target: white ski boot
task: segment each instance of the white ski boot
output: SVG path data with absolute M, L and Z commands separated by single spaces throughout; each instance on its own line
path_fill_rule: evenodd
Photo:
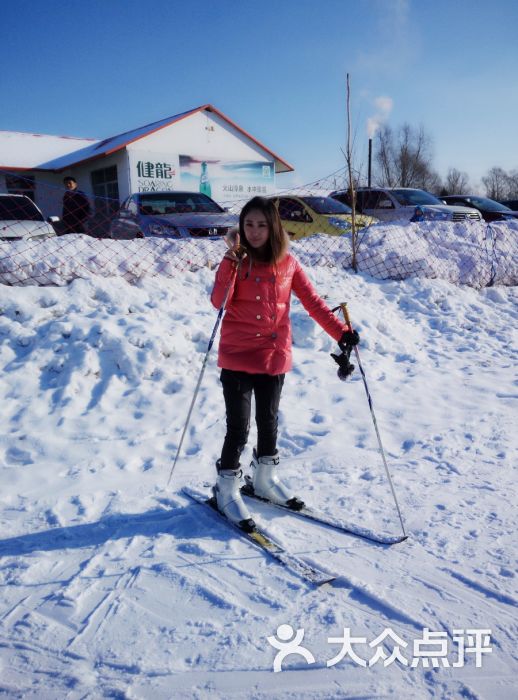
M 255 524 L 245 503 L 242 498 L 240 490 L 242 470 L 220 470 L 218 474 L 214 492 L 218 509 L 232 522 L 242 529 L 247 532 L 252 532 L 255 528 Z
M 254 449 L 251 465 L 253 474 L 252 481 L 252 485 L 254 493 L 258 497 L 293 510 L 301 510 L 304 506 L 304 502 L 292 494 L 289 489 L 279 478 L 276 472 L 279 464 L 279 459 L 278 452 L 272 456 L 257 457 L 256 449 Z

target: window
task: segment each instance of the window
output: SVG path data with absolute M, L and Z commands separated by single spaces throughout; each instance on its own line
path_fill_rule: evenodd
M 171 192 L 169 193 L 143 193 L 138 195 L 140 207 L 140 213 L 148 215 L 157 215 L 187 213 L 197 212 L 220 213 L 224 211 L 217 203 L 204 194 L 200 193 Z
M 360 194 L 362 195 L 361 210 L 368 209 L 373 209 L 377 208 L 379 197 L 379 193 L 376 191 L 364 191 Z
M 398 203 L 404 206 L 428 205 L 441 204 L 442 202 L 438 198 L 425 191 L 418 189 L 393 189 L 392 193 Z
M 360 211 L 361 213 L 365 207 L 365 203 L 367 195 L 367 193 L 363 191 L 357 191 L 356 194 L 356 209 Z M 347 204 L 351 204 L 350 199 L 346 201 L 342 199 L 341 201 Z
M 91 172 L 91 177 L 92 189 L 94 196 L 94 215 L 90 224 L 90 230 L 95 232 L 95 235 L 102 237 L 106 235 L 109 229 L 111 219 L 117 212 L 119 208 L 119 195 L 117 171 L 117 166 L 113 166 L 106 168 L 97 170 Z
M 19 194 L 28 196 L 35 203 L 35 176 L 23 176 L 8 174 L 5 177 L 7 192 L 10 194 Z
M 117 165 L 91 172 L 92 191 L 95 197 L 95 211 L 107 214 L 112 214 L 118 210 L 119 206 L 119 191 L 118 186 Z
M 23 196 L 18 196 L 0 195 L 0 220 L 18 220 L 43 221 L 43 217 L 41 213 L 34 203 L 29 199 Z
M 393 204 L 385 192 L 373 190 L 375 191 L 370 191 L 364 192 L 364 201 L 362 207 L 362 209 L 394 208 Z
M 339 192 L 332 195 L 333 199 L 334 199 L 342 203 L 346 206 L 350 208 L 351 204 L 351 200 L 350 196 L 348 192 Z M 356 195 L 357 206 L 360 206 L 362 192 L 357 192 Z
M 312 220 L 305 210 L 301 202 L 294 199 L 286 198 L 280 198 L 278 206 L 280 218 L 283 220 L 287 220 L 297 222 L 307 222 Z
M 330 215 L 335 214 L 339 215 L 350 214 L 352 210 L 349 206 L 331 197 L 304 196 L 303 200 L 306 204 L 319 214 Z
M 379 198 L 377 206 L 377 208 L 384 209 L 393 209 L 394 205 L 388 196 L 382 194 Z

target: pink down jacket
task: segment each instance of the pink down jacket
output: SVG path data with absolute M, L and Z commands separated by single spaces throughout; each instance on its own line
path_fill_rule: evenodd
M 211 296 L 212 305 L 219 309 L 224 302 L 227 291 L 229 291 L 225 314 L 223 318 L 218 356 L 218 367 L 250 373 L 262 373 L 272 375 L 283 374 L 292 368 L 291 327 L 289 316 L 291 291 L 295 293 L 310 316 L 337 342 L 346 328 L 329 309 L 317 294 L 300 265 L 289 253 L 276 266 L 254 261 L 250 267 L 247 259 L 243 262 L 240 270 L 236 272 L 236 263 L 224 257 L 219 266 Z

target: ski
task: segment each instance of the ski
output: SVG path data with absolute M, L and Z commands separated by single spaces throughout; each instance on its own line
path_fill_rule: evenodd
M 267 499 L 260 497 L 255 494 L 251 477 L 247 474 L 245 477 L 245 485 L 240 488 L 243 495 L 266 503 L 274 507 L 279 508 L 294 515 L 309 519 L 315 522 L 331 527 L 335 529 L 375 543 L 389 545 L 400 543 L 407 539 L 407 535 L 395 536 L 389 536 L 379 535 L 368 529 L 340 521 L 325 513 L 304 505 L 299 511 L 283 505 L 277 504 Z
M 206 494 L 185 486 L 181 491 L 189 498 L 199 504 L 206 505 L 235 531 L 242 537 L 273 558 L 307 582 L 317 586 L 332 582 L 336 577 L 331 576 L 327 573 L 318 569 L 287 550 L 258 527 L 251 532 L 244 531 L 237 525 L 229 520 L 217 507 L 214 496 L 210 497 Z

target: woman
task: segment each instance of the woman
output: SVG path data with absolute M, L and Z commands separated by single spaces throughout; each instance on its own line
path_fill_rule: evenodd
M 293 495 L 276 474 L 279 460 L 276 444 L 279 402 L 285 374 L 292 367 L 291 346 L 291 328 L 289 313 L 291 291 L 295 293 L 310 316 L 320 324 L 324 330 L 342 346 L 352 346 L 359 342 L 358 334 L 342 324 L 316 293 L 300 265 L 288 251 L 288 239 L 273 201 L 260 197 L 255 197 L 242 208 L 239 221 L 239 231 L 226 241 L 229 248 L 218 269 L 211 297 L 212 304 L 218 309 L 227 300 L 222 326 L 218 357 L 226 409 L 227 430 L 220 458 L 216 465 L 218 473 L 215 492 L 218 508 L 231 520 L 247 531 L 253 530 L 255 525 L 240 492 L 241 473 L 239 459 L 248 439 L 252 393 L 255 399 L 255 416 L 257 427 L 257 445 L 252 454 L 253 486 L 256 495 L 297 510 L 303 507 L 303 502 Z

